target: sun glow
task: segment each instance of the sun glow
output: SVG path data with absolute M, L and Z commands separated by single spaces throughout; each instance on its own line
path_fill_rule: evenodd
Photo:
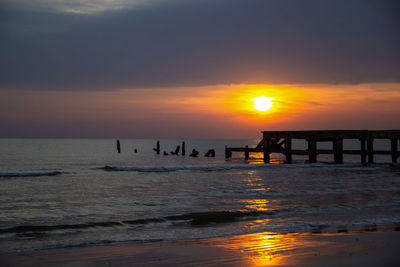
M 260 97 L 253 98 L 252 100 L 254 104 L 253 108 L 259 111 L 264 112 L 268 111 L 273 105 L 273 102 L 274 98 L 262 96 L 258 96 Z
M 276 122 L 291 119 L 299 109 L 303 103 L 304 96 L 301 90 L 282 85 L 245 84 L 235 86 L 231 86 L 224 97 L 224 107 L 229 111 L 237 115 L 237 119 L 243 119 L 246 123 L 259 122 Z

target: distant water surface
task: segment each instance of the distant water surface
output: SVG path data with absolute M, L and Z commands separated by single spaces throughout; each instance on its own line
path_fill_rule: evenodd
M 126 242 L 148 242 L 156 240 L 175 240 L 205 238 L 262 232 L 320 232 L 373 231 L 377 229 L 400 229 L 400 166 L 390 164 L 390 156 L 377 157 L 378 164 L 361 165 L 359 156 L 345 156 L 346 163 L 339 165 L 331 164 L 333 156 L 320 156 L 317 164 L 308 164 L 305 157 L 297 157 L 294 164 L 280 164 L 284 158 L 278 154 L 272 154 L 273 163 L 264 165 L 261 154 L 253 154 L 248 162 L 240 152 L 227 162 L 224 158 L 224 146 L 255 146 L 259 140 L 186 140 L 186 155 L 158 155 L 152 150 L 157 140 L 121 140 L 121 155 L 116 152 L 116 139 L 0 139 L 0 251 L 4 252 L 58 247 L 79 246 Z M 176 146 L 181 144 L 182 140 L 161 140 L 161 151 L 174 151 Z M 202 155 L 212 148 L 216 150 L 216 158 L 207 158 Z M 201 153 L 198 158 L 188 157 L 193 147 Z M 389 149 L 390 145 L 383 141 L 376 144 L 378 149 Z M 358 142 L 345 142 L 345 148 L 358 148 Z M 295 142 L 293 148 L 304 148 L 305 143 Z M 323 144 L 323 148 L 329 148 L 329 144 Z

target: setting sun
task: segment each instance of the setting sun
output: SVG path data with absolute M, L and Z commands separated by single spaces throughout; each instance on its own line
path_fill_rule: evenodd
M 260 97 L 253 98 L 252 100 L 254 104 L 253 108 L 259 111 L 264 112 L 268 111 L 273 105 L 273 102 L 274 98 L 262 96 L 258 96 Z

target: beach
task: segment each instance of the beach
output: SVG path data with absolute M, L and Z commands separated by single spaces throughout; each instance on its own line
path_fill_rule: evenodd
M 2 266 L 348 266 L 397 266 L 400 262 L 400 255 L 397 250 L 400 245 L 400 232 L 375 232 L 374 233 L 314 234 L 291 234 L 261 233 L 221 238 L 181 241 L 154 242 L 139 244 L 128 244 L 74 248 L 53 249 L 40 251 L 5 254 L 0 255 L 0 262 Z
M 121 139 L 122 153 L 116 153 L 115 140 L 66 139 L 62 140 L 15 139 L 0 140 L 3 150 L 0 163 L 0 252 L 1 266 L 183 266 L 198 265 L 221 266 L 394 266 L 400 261 L 395 249 L 399 247 L 400 197 L 399 165 L 388 163 L 391 157 L 378 158 L 375 164 L 360 164 L 358 156 L 345 158 L 345 164 L 331 164 L 329 156 L 318 158 L 319 162 L 311 164 L 303 157 L 295 157 L 293 164 L 263 163 L 262 155 L 252 154 L 247 162 L 240 153 L 227 160 L 223 157 L 224 146 L 256 145 L 259 140 L 185 140 L 188 151 L 194 148 L 203 154 L 213 147 L 217 153 L 215 157 L 189 157 L 181 155 L 165 156 L 156 154 L 151 150 L 157 140 Z M 182 140 L 160 140 L 161 146 L 171 152 Z M 278 163 L 283 155 L 272 154 L 272 159 Z M 303 147 L 303 143 L 293 143 L 294 147 Z
M 400 266 L 400 108 L 400 0 L 353 0 L 349 1 L 293 0 L 246 1 L 242 0 L 113 0 L 0 0 L 0 267 L 29 266 L 232 266 Z

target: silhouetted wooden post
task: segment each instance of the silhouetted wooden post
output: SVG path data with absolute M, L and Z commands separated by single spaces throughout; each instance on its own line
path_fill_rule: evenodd
M 213 149 L 209 149 L 205 154 L 204 156 L 207 157 L 215 157 L 215 150 Z
M 183 140 L 182 145 L 182 156 L 185 156 L 185 143 Z
M 366 163 L 366 158 L 367 154 L 366 149 L 366 140 L 367 139 L 363 138 L 358 139 L 360 140 L 361 150 L 361 161 L 362 163 Z
M 246 145 L 245 148 L 245 160 L 248 160 L 249 158 L 249 154 L 248 145 Z
M 271 143 L 271 139 L 269 138 L 265 138 L 264 147 L 263 145 L 264 161 L 265 163 L 269 163 L 270 161 L 270 155 L 271 151 L 270 147 Z
M 398 139 L 394 138 L 389 139 L 391 140 L 391 149 L 392 159 L 392 163 L 397 163 L 398 151 L 397 152 L 398 146 Z
M 157 153 L 158 156 L 160 153 L 160 141 L 157 141 L 156 146 L 157 147 L 152 149 Z
M 176 151 L 171 151 L 170 154 L 173 155 L 178 155 L 180 150 L 180 145 L 178 145 L 175 150 Z
M 232 156 L 232 152 L 226 145 L 225 147 L 225 159 L 231 158 Z
M 199 152 L 195 149 L 194 148 L 189 156 L 192 157 L 197 157 L 199 154 Z
M 121 152 L 121 148 L 119 138 L 117 141 L 117 150 L 119 154 Z
M 334 158 L 334 162 L 337 164 L 342 164 L 343 162 L 343 139 L 341 138 L 335 138 L 333 142 Z
M 368 159 L 368 163 L 373 163 L 374 161 L 374 156 L 373 151 L 374 153 L 373 149 L 374 150 L 373 146 L 374 138 L 370 137 L 368 137 L 367 142 L 367 147 Z
M 307 139 L 308 144 L 309 162 L 311 163 L 315 163 L 317 160 L 317 143 L 315 139 Z
M 290 137 L 286 137 L 285 142 L 285 151 L 286 159 L 286 163 L 291 163 L 292 161 L 292 155 L 291 151 L 292 147 L 292 139 Z

